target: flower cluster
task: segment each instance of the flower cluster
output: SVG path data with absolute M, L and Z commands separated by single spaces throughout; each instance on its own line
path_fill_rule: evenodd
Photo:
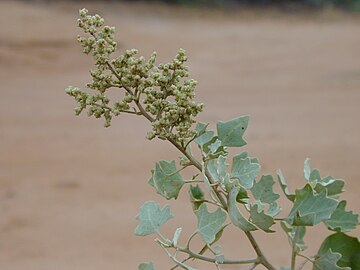
M 194 101 L 195 96 L 194 92 L 197 82 L 192 79 L 187 79 L 189 75 L 188 69 L 185 65 L 187 58 L 184 50 L 180 49 L 175 57 L 170 63 L 155 65 L 156 57 L 155 51 L 147 60 L 143 57 L 135 57 L 138 51 L 134 49 L 126 51 L 118 57 L 111 58 L 111 54 L 116 51 L 116 43 L 114 39 L 115 28 L 104 25 L 104 20 L 98 15 L 90 16 L 85 8 L 80 13 L 78 25 L 88 36 L 78 38 L 85 54 L 92 54 L 95 61 L 96 68 L 90 72 L 93 81 L 86 86 L 96 91 L 93 95 L 74 87 L 67 88 L 66 92 L 75 98 L 79 105 L 75 110 L 76 114 L 80 114 L 84 109 L 88 109 L 88 115 L 98 118 L 105 117 L 105 127 L 110 126 L 112 117 L 124 113 L 128 113 L 145 116 L 151 123 L 152 129 L 147 135 L 148 140 L 157 137 L 163 139 L 170 139 L 184 144 L 196 134 L 192 127 L 198 113 L 202 111 L 203 105 Z M 122 99 L 113 102 L 105 95 L 107 90 L 112 87 L 123 89 L 124 93 Z

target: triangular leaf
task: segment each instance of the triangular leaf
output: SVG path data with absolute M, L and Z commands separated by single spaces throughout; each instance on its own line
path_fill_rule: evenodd
M 294 202 L 295 198 L 295 194 L 290 194 L 288 190 L 288 186 L 286 180 L 281 171 L 282 170 L 278 170 L 277 173 L 279 183 L 285 195 L 290 201 Z
M 313 270 L 351 270 L 351 268 L 349 267 L 339 267 L 337 264 L 337 263 L 341 257 L 341 254 L 332 252 L 330 248 L 327 252 L 319 256 L 314 262 Z
M 160 209 L 160 205 L 153 201 L 148 201 L 140 208 L 140 212 L 136 218 L 139 222 L 139 223 L 135 230 L 135 234 L 139 236 L 145 236 L 157 232 L 159 232 L 161 225 L 165 223 L 170 219 L 174 217 L 170 212 L 170 206 L 166 205 L 163 209 Z
M 359 223 L 358 216 L 357 214 L 353 214 L 353 212 L 351 211 L 345 211 L 346 201 L 341 201 L 338 205 L 336 209 L 332 214 L 329 220 L 325 220 L 324 222 L 329 229 L 334 230 L 338 230 L 343 232 L 347 232 L 352 230 L 356 228 Z
M 236 200 L 240 187 L 233 187 L 229 194 L 228 207 L 228 213 L 231 220 L 234 225 L 238 227 L 244 231 L 252 231 L 257 230 L 257 227 L 251 222 L 246 219 L 240 211 L 237 206 L 237 202 Z
M 209 212 L 208 212 L 206 204 L 202 204 L 199 208 L 195 213 L 198 219 L 198 231 L 200 235 L 204 242 L 208 244 L 212 243 L 215 239 L 216 234 L 222 229 L 227 216 L 226 213 L 219 208 L 214 212 L 213 213 Z
M 241 185 L 242 186 L 247 189 L 251 189 L 254 183 L 255 178 L 256 178 L 260 171 L 260 164 L 251 162 L 250 158 L 244 158 L 246 159 L 241 158 L 241 154 L 239 155 L 234 157 L 233 160 L 232 168 L 231 173 L 231 178 L 235 178 L 239 180 Z
M 294 204 L 292 209 L 289 215 L 285 220 L 290 224 L 300 226 L 311 226 L 315 225 L 324 220 L 329 219 L 331 215 L 336 208 L 338 202 L 334 199 L 327 197 L 325 191 L 317 195 L 314 194 L 311 186 L 307 184 L 303 189 L 296 191 L 296 196 Z
M 221 122 L 220 120 L 217 124 L 217 130 L 219 139 L 221 140 L 224 146 L 233 147 L 240 147 L 246 145 L 246 141 L 243 139 L 243 135 L 247 128 L 249 119 L 249 116 L 244 116 L 242 117 L 236 118 L 226 122 Z
M 259 211 L 258 210 L 258 205 L 255 204 L 255 205 L 250 208 L 250 214 L 251 222 L 261 229 L 266 232 L 275 232 L 272 230 L 270 230 L 270 227 L 274 224 L 275 224 L 273 217 L 266 214 L 265 214 L 263 210 Z
M 155 268 L 152 262 L 148 262 L 150 263 L 141 263 L 138 268 L 138 270 L 155 270 Z
M 155 188 L 159 194 L 167 199 L 175 198 L 176 199 L 184 183 L 185 183 L 182 177 L 179 173 L 177 169 L 174 161 L 168 162 L 163 160 L 156 163 L 155 170 L 152 170 L 152 176 L 150 180 L 149 179 L 149 184 Z
M 341 267 L 349 267 L 353 270 L 357 270 L 360 269 L 360 262 L 359 258 L 360 254 L 360 244 L 359 239 L 347 235 L 343 233 L 336 233 L 327 237 L 323 242 L 318 252 L 317 256 L 321 256 L 330 250 L 337 253 L 341 254 L 341 257 L 337 264 Z
M 251 189 L 251 190 L 254 196 L 255 200 L 261 201 L 262 203 L 266 203 L 270 204 L 276 201 L 280 196 L 277 194 L 273 192 L 273 186 L 275 182 L 274 181 L 272 176 L 270 175 L 265 175 L 261 177 L 261 178 L 257 183 L 256 181 Z

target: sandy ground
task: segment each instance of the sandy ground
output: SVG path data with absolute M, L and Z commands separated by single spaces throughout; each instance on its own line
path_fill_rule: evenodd
M 116 25 L 121 49 L 136 47 L 146 56 L 154 50 L 158 51 L 160 61 L 168 61 L 180 46 L 188 50 L 189 64 L 193 77 L 199 81 L 198 98 L 206 104 L 206 110 L 198 119 L 214 124 L 218 120 L 227 120 L 239 115 L 251 114 L 251 121 L 246 137 L 249 143 L 245 148 L 261 160 L 263 173 L 274 173 L 280 167 L 288 179 L 292 190 L 304 184 L 302 173 L 303 161 L 307 156 L 323 173 L 346 179 L 346 197 L 350 209 L 360 212 L 360 49 L 360 20 L 343 14 L 321 14 L 308 16 L 272 14 L 235 13 L 230 15 L 189 10 L 133 5 L 104 5 L 76 2 L 71 4 L 59 2 L 51 5 L 11 1 L 0 1 L 0 270 L 95 270 L 136 269 L 139 261 L 154 260 L 159 269 L 168 269 L 171 264 L 161 249 L 153 243 L 153 237 L 140 238 L 133 236 L 138 208 L 145 201 L 151 199 L 164 203 L 146 183 L 155 160 L 176 158 L 180 155 L 171 146 L 161 142 L 148 142 L 144 138 L 149 125 L 143 120 L 125 116 L 115 120 L 111 128 L 104 130 L 102 122 L 82 116 L 77 118 L 73 113 L 74 101 L 64 94 L 64 89 L 69 85 L 81 86 L 89 80 L 88 70 L 92 67 L 91 60 L 82 53 L 75 39 L 79 32 L 75 25 L 78 9 L 84 6 L 105 16 L 111 24 Z M 281 234 L 266 235 L 255 233 L 269 257 L 278 267 L 289 264 L 289 251 L 286 238 Z M 169 223 L 164 233 L 170 236 L 177 226 L 183 226 L 185 237 L 191 233 L 196 220 L 187 203 L 187 195 L 184 191 L 178 201 L 170 203 L 177 218 Z M 229 258 L 254 256 L 242 232 L 231 230 L 224 237 L 222 245 Z M 327 231 L 310 230 L 307 237 L 310 253 L 316 251 Z M 284 215 L 289 209 L 287 202 L 283 201 Z M 200 269 L 213 269 L 205 265 L 195 264 Z M 245 267 L 224 267 L 224 269 L 248 269 Z

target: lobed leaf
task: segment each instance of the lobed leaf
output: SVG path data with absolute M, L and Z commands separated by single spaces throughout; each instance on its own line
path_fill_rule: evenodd
M 336 209 L 332 214 L 329 220 L 325 220 L 324 222 L 329 229 L 337 231 L 347 232 L 352 230 L 356 228 L 359 223 L 358 219 L 359 215 L 355 214 L 354 215 L 352 211 L 345 211 L 346 202 L 347 201 L 343 200 L 338 205 Z
M 296 191 L 295 201 L 290 213 L 286 219 L 287 222 L 292 225 L 303 226 L 312 226 L 317 224 L 324 220 L 329 219 L 332 214 L 337 207 L 338 201 L 332 198 L 326 197 L 326 191 L 319 194 L 314 194 L 313 190 L 308 183 L 303 189 Z
M 253 186 L 255 178 L 256 178 L 260 171 L 260 167 L 259 163 L 251 161 L 251 159 L 247 157 L 243 158 L 244 154 L 241 154 L 234 157 L 233 160 L 232 168 L 231 173 L 231 178 L 235 178 L 239 180 L 241 186 L 242 186 L 247 189 L 251 189 Z
M 309 183 L 314 189 L 317 193 L 321 193 L 324 190 L 326 190 L 328 196 L 334 196 L 339 194 L 343 192 L 344 182 L 343 180 L 339 179 L 334 179 L 333 177 L 329 176 L 322 178 L 321 178 L 319 170 L 316 169 L 312 170 L 310 166 L 310 159 L 306 159 L 304 163 L 304 171 L 305 179 L 307 179 Z
M 265 214 L 266 213 L 262 210 L 259 211 L 258 206 L 256 203 L 255 205 L 250 208 L 250 214 L 251 222 L 254 224 L 259 228 L 266 232 L 275 232 L 269 228 L 274 224 L 275 224 L 274 219 L 272 216 Z
M 224 212 L 219 208 L 214 212 L 212 213 L 207 210 L 207 208 L 206 204 L 202 204 L 199 208 L 195 213 L 198 219 L 198 231 L 201 237 L 205 243 L 210 244 L 215 241 L 216 235 L 216 234 L 222 230 L 225 221 L 227 216 L 225 212 Z
M 274 193 L 273 190 L 273 186 L 275 183 L 272 176 L 270 175 L 265 175 L 261 177 L 261 178 L 257 183 L 255 180 L 255 182 L 252 188 L 251 187 L 251 192 L 253 193 L 255 200 L 259 201 L 262 203 L 272 204 L 273 203 L 280 197 L 279 194 Z
M 153 201 L 148 201 L 140 208 L 140 212 L 136 218 L 139 222 L 139 223 L 135 230 L 135 235 L 141 236 L 145 236 L 160 231 L 160 227 L 170 219 L 174 217 L 170 212 L 170 206 L 166 205 L 162 210 L 159 204 Z
M 331 235 L 326 238 L 323 242 L 316 256 L 322 256 L 330 250 L 339 254 L 341 254 L 341 258 L 336 263 L 341 267 L 349 267 L 354 270 L 360 269 L 360 243 L 358 238 L 352 237 L 340 232 Z
M 221 140 L 224 146 L 233 147 L 239 147 L 243 146 L 247 144 L 245 140 L 243 139 L 243 135 L 246 130 L 248 126 L 249 116 L 241 116 L 243 117 L 236 118 L 226 122 L 219 121 L 217 124 L 217 131 L 219 139 Z
M 337 263 L 341 257 L 341 254 L 332 252 L 330 248 L 327 252 L 321 255 L 314 261 L 313 270 L 351 270 L 351 268 L 349 267 L 339 267 L 337 264 Z
M 152 176 L 149 181 L 149 184 L 155 188 L 159 194 L 169 200 L 172 198 L 176 199 L 182 187 L 185 182 L 180 174 L 177 169 L 174 161 L 168 162 L 163 160 L 156 163 L 155 170 L 152 171 Z

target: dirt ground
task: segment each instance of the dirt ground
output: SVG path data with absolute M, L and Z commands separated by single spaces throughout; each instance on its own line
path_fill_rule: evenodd
M 64 94 L 67 85 L 82 86 L 89 80 L 88 70 L 93 66 L 90 58 L 83 55 L 75 39 L 79 32 L 75 25 L 78 9 L 84 6 L 105 16 L 109 23 L 116 26 L 120 49 L 136 47 L 146 57 L 155 49 L 161 62 L 168 61 L 180 46 L 188 51 L 190 69 L 193 77 L 199 81 L 198 98 L 207 105 L 199 120 L 215 124 L 217 120 L 227 120 L 240 115 L 249 114 L 252 118 L 245 138 L 249 142 L 245 149 L 261 160 L 263 173 L 273 173 L 280 167 L 287 178 L 292 190 L 303 185 L 303 162 L 306 157 L 324 174 L 346 179 L 346 191 L 344 195 L 350 209 L 360 212 L 360 19 L 349 15 L 331 12 L 309 15 L 270 13 L 247 11 L 226 13 L 129 4 L 96 4 L 79 1 L 71 3 L 61 2 L 57 3 L 0 1 L 0 270 L 97 270 L 136 269 L 139 262 L 153 260 L 159 269 L 168 269 L 171 264 L 165 254 L 153 241 L 153 237 L 139 238 L 132 234 L 136 224 L 135 216 L 144 201 L 155 200 L 163 204 L 170 203 L 177 219 L 170 221 L 163 233 L 170 237 L 178 225 L 184 228 L 184 237 L 192 233 L 196 220 L 187 201 L 187 192 L 183 192 L 178 201 L 164 202 L 146 183 L 154 163 L 161 159 L 174 159 L 180 155 L 169 145 L 159 141 L 148 142 L 144 138 L 149 126 L 143 119 L 126 116 L 116 119 L 110 129 L 103 129 L 103 121 L 73 116 L 74 101 Z M 264 251 L 277 267 L 289 264 L 289 250 L 286 238 L 281 233 L 266 235 L 258 231 L 255 236 L 263 246 Z M 248 258 L 254 255 L 241 231 L 231 230 L 224 237 L 222 245 L 225 253 L 230 258 Z M 320 224 L 321 230 L 308 230 L 309 254 L 316 251 L 327 232 Z M 286 201 L 282 201 L 285 216 L 290 207 Z M 214 269 L 202 264 L 194 264 L 200 269 Z M 222 269 L 248 269 L 231 266 Z

